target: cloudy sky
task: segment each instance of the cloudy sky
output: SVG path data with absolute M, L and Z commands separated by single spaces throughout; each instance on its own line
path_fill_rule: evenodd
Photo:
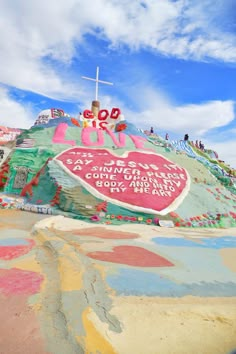
M 236 121 L 235 117 L 236 85 L 236 4 L 233 0 L 51 0 L 0 0 L 0 124 L 12 127 L 30 128 L 41 110 L 54 107 L 59 108 L 76 117 L 82 109 L 90 108 L 91 102 L 95 97 L 95 86 L 93 82 L 84 80 L 80 76 L 95 77 L 97 65 L 100 69 L 100 79 L 114 83 L 113 86 L 99 85 L 99 99 L 103 108 L 119 107 L 127 120 L 132 122 L 141 128 L 149 128 L 153 126 L 156 132 L 163 136 L 167 131 L 171 139 L 181 139 L 185 133 L 189 134 L 191 140 L 202 140 L 206 147 L 218 150 L 220 157 L 236 169 Z

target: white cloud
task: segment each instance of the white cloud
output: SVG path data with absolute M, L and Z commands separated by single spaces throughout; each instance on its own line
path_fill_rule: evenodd
M 225 163 L 230 165 L 232 168 L 236 169 L 236 141 L 230 141 L 216 142 L 212 140 L 207 140 L 205 141 L 207 145 L 207 146 L 218 153 L 219 157 L 219 159 L 225 161 Z
M 222 7 L 216 6 L 215 1 L 207 0 L 207 19 L 206 15 L 206 6 L 200 1 L 195 6 L 191 0 L 145 0 L 141 1 L 133 0 L 94 0 L 90 5 L 87 0 L 42 0 L 37 2 L 29 0 L 14 0 L 14 6 L 7 0 L 2 0 L 0 16 L 0 55 L 1 59 L 0 82 L 23 89 L 28 90 L 59 99 L 84 97 L 83 89 L 74 83 L 69 70 L 71 61 L 75 55 L 79 55 L 78 48 L 86 44 L 85 35 L 89 34 L 106 40 L 114 50 L 124 45 L 132 49 L 138 49 L 143 48 L 167 55 L 186 59 L 203 60 L 207 57 L 224 61 L 232 62 L 236 61 L 236 53 L 235 36 L 229 33 L 224 33 L 218 28 L 214 28 L 212 19 L 217 11 L 222 11 Z M 80 76 L 78 67 L 77 77 Z M 216 2 L 222 4 L 223 0 Z
M 202 140 L 207 148 L 217 151 L 220 159 L 224 160 L 236 169 L 236 141 L 228 139 L 220 139 L 222 142 L 216 141 L 217 136 L 213 137 L 210 133 L 213 128 L 225 129 L 229 123 L 233 121 L 235 117 L 234 112 L 234 101 L 211 101 L 198 104 L 180 105 L 172 102 L 165 96 L 161 93 L 149 88 L 145 89 L 137 89 L 136 95 L 132 92 L 136 97 L 136 108 L 144 107 L 144 110 L 139 113 L 125 109 L 125 118 L 129 121 L 133 122 L 138 127 L 149 128 L 153 125 L 156 133 L 162 136 L 164 132 L 169 132 L 170 139 L 183 139 L 184 134 L 188 133 L 191 141 Z M 224 136 L 224 129 L 220 135 Z
M 136 90 L 136 97 L 139 107 L 145 107 L 143 111 L 137 114 L 130 112 L 127 116 L 132 120 L 147 125 L 152 125 L 157 127 L 157 129 L 170 131 L 182 135 L 186 133 L 193 137 L 193 139 L 201 137 L 208 131 L 213 128 L 222 127 L 230 123 L 234 118 L 234 101 L 213 101 L 196 104 L 180 105 L 170 102 L 170 100 L 162 94 L 153 89 L 148 88 L 144 89 L 143 87 Z
M 14 6 L 7 0 L 1 0 L 0 23 L 0 56 L 1 60 L 0 75 L 0 82 L 11 86 L 30 91 L 61 100 L 68 99 L 80 100 L 87 107 L 90 103 L 87 92 L 87 85 L 79 86 L 78 79 L 81 75 L 79 66 L 74 74 L 70 71 L 74 56 L 80 59 L 80 49 L 87 47 L 86 34 L 102 39 L 106 39 L 110 48 L 117 50 L 124 46 L 132 50 L 144 49 L 170 56 L 201 61 L 209 58 L 227 62 L 236 62 L 236 36 L 228 31 L 226 33 L 220 23 L 226 18 L 227 2 L 220 0 L 191 1 L 187 0 L 95 0 L 91 1 L 85 0 L 14 0 Z M 124 110 L 125 116 L 141 127 L 141 122 L 182 135 L 188 132 L 194 139 L 207 136 L 207 132 L 213 128 L 226 126 L 234 117 L 232 101 L 215 101 L 198 104 L 180 105 L 172 102 L 160 92 L 140 86 L 135 92 L 125 83 L 127 91 L 135 96 L 138 114 Z M 0 124 L 18 127 L 30 127 L 35 118 L 30 107 L 14 101 L 8 94 L 7 90 L 0 88 Z M 235 146 L 233 142 L 221 144 L 211 141 L 224 155 L 230 149 L 235 152 Z M 110 97 L 106 96 L 102 98 L 104 105 L 112 106 Z M 116 97 L 116 101 L 122 107 L 120 100 Z
M 33 114 L 30 107 L 24 106 L 19 103 L 18 103 L 10 98 L 6 89 L 0 87 L 0 104 L 1 110 L 0 125 L 13 128 L 31 128 L 29 127 L 33 125 L 35 119 L 33 118 Z

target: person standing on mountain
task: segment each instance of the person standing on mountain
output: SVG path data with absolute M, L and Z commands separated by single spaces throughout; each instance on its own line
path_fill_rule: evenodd
M 186 134 L 184 136 L 184 141 L 188 141 L 189 140 L 189 136 L 190 135 Z

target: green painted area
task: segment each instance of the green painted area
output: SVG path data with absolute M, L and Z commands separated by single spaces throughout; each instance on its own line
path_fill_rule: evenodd
M 90 193 L 74 178 L 66 173 L 53 158 L 60 153 L 72 147 L 68 144 L 56 144 L 52 142 L 56 127 L 43 128 L 35 127 L 23 132 L 17 139 L 18 144 L 23 143 L 25 138 L 31 142 L 31 148 L 15 148 L 10 155 L 8 180 L 4 189 L 4 193 L 20 195 L 22 188 L 16 188 L 17 173 L 23 168 L 27 170 L 25 184 L 29 183 L 41 169 L 37 184 L 32 186 L 33 196 L 25 198 L 27 203 L 50 206 L 51 202 L 55 201 L 53 208 L 59 212 L 66 213 L 75 218 L 87 220 L 96 215 L 99 222 L 118 224 L 125 222 L 156 223 L 157 218 L 171 220 L 179 226 L 193 226 L 214 227 L 235 226 L 236 200 L 236 189 L 229 177 L 221 175 L 198 161 L 182 153 L 177 153 L 163 139 L 155 140 L 150 138 L 144 143 L 144 147 L 157 153 L 187 170 L 191 179 L 190 191 L 184 200 L 175 211 L 164 216 L 135 212 L 108 202 L 105 209 L 98 209 L 103 201 Z M 108 148 L 115 154 L 121 156 L 126 152 L 136 150 L 134 143 L 127 134 L 125 148 L 117 148 L 109 134 L 103 132 L 104 143 L 102 147 L 92 146 L 91 149 Z M 65 141 L 73 140 L 77 146 L 84 146 L 82 142 L 82 128 L 69 126 L 64 137 Z M 97 132 L 90 133 L 90 141 L 97 142 Z M 203 153 L 205 157 L 211 162 L 208 153 Z
M 45 164 L 49 158 L 54 156 L 55 154 L 51 151 L 44 148 L 17 149 L 17 147 L 12 154 L 9 164 L 10 164 L 10 170 L 8 183 L 5 187 L 5 191 L 11 193 L 20 193 L 21 189 L 14 188 L 14 183 L 17 172 L 19 167 L 24 167 L 28 170 L 28 174 L 26 183 L 28 183 L 35 175 Z
M 39 177 L 39 182 L 37 186 L 33 186 L 33 195 L 28 201 L 33 204 L 43 205 L 46 204 L 50 204 L 50 203 L 55 195 L 57 189 L 57 185 L 56 182 L 49 174 L 48 166 L 46 166 L 44 171 Z

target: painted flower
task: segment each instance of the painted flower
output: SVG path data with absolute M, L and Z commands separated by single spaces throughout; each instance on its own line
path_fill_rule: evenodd
M 119 220 L 122 220 L 123 218 L 123 216 L 121 215 L 119 215 L 115 217 Z
M 94 216 L 90 217 L 90 220 L 94 222 L 97 222 L 101 220 L 99 216 L 97 215 L 92 215 Z
M 159 218 L 155 217 L 153 220 L 153 223 L 157 225 L 159 225 Z
M 169 215 L 174 218 L 178 217 L 178 214 L 174 212 L 170 212 Z
M 151 224 L 152 223 L 152 219 L 148 219 L 147 218 L 146 223 Z
M 121 123 L 117 125 L 115 130 L 117 131 L 115 132 L 120 132 L 126 129 L 127 127 L 128 126 L 124 123 Z

